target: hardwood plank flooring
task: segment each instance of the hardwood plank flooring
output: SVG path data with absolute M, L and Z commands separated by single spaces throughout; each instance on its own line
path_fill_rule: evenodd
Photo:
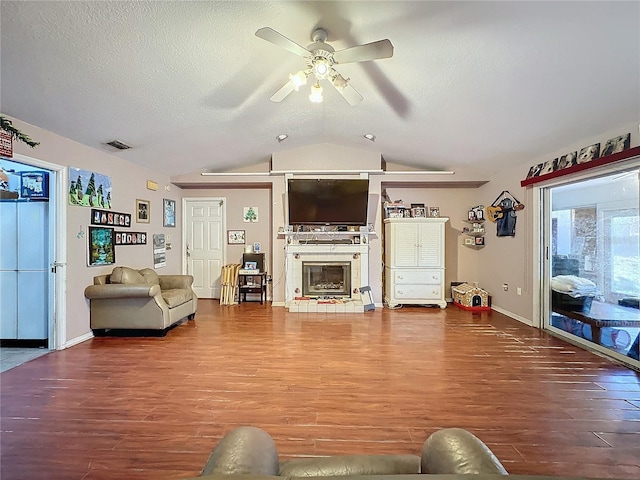
M 609 478 L 640 478 L 640 374 L 494 312 L 473 313 L 454 308 L 409 307 L 356 314 L 300 314 L 256 303 L 222 307 L 214 300 L 200 300 L 196 320 L 176 327 L 163 338 L 96 338 L 63 351 L 56 351 L 0 374 L 0 476 L 3 480 L 24 479 L 175 479 L 198 475 L 214 445 L 227 432 L 238 425 L 256 425 L 273 435 L 282 458 L 352 453 L 420 453 L 424 440 L 438 428 L 464 427 L 485 441 L 512 474 L 564 475 Z

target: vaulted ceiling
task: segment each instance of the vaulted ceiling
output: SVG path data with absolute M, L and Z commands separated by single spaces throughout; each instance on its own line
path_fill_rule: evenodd
M 172 175 L 197 171 L 224 171 L 266 162 L 274 152 L 309 145 L 329 143 L 379 152 L 386 161 L 431 170 L 482 167 L 486 172 L 496 171 L 505 165 L 529 164 L 531 159 L 640 119 L 640 3 L 636 1 L 515 2 L 389 1 L 370 2 L 236 1 L 163 2 L 61 1 L 1 1 L 1 112 L 141 165 Z M 305 48 L 315 27 L 323 27 L 328 33 L 327 42 L 337 50 L 388 38 L 394 46 L 392 58 L 335 66 L 364 99 L 353 107 L 325 80 L 323 103 L 309 102 L 309 83 L 277 104 L 268 99 L 305 65 L 305 59 L 254 35 L 261 27 L 270 27 Z M 134 148 L 118 151 L 104 144 L 117 138 Z M 367 132 L 376 135 L 375 143 L 362 137 Z M 289 138 L 279 143 L 275 136 L 283 133 Z

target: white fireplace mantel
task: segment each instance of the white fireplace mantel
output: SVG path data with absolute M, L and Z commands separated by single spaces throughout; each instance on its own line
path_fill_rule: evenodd
M 302 262 L 347 262 L 351 262 L 351 298 L 360 299 L 359 289 L 355 294 L 354 289 L 369 285 L 368 275 L 369 257 L 369 246 L 365 236 L 363 236 L 364 242 L 359 244 L 318 244 L 290 241 L 286 245 L 286 273 L 285 304 L 286 308 L 298 296 L 302 296 Z

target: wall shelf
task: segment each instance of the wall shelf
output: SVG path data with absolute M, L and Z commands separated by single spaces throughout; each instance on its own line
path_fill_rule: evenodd
M 484 237 L 486 233 L 486 230 L 484 226 L 485 220 L 463 220 L 463 224 L 464 223 L 470 226 L 463 227 L 462 232 L 465 236 L 464 240 L 463 245 L 472 248 L 476 248 L 476 249 L 484 247 L 485 245 Z

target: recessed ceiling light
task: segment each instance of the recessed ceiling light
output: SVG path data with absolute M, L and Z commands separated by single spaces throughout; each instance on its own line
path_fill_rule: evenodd
M 375 142 L 376 138 L 376 136 L 372 134 L 365 134 L 364 137 L 365 138 L 370 141 Z
M 281 142 L 288 138 L 288 135 L 286 134 L 280 134 L 276 136 L 277 141 L 280 142 Z

